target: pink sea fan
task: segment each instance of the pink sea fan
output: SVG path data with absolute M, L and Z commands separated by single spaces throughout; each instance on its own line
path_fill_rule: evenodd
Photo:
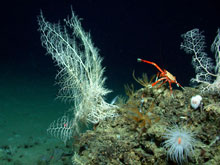
M 183 128 L 179 128 L 178 126 L 173 127 L 175 128 L 169 129 L 167 130 L 163 136 L 166 140 L 163 144 L 164 147 L 167 151 L 167 155 L 168 155 L 170 159 L 178 163 L 178 164 L 182 164 L 182 162 L 187 162 L 189 157 L 193 155 L 194 155 L 194 149 L 196 142 L 196 141 L 194 138 L 194 133 L 193 133 L 190 131 Z

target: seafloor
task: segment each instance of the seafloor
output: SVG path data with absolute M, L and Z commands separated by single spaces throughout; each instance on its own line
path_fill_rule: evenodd
M 61 141 L 47 134 L 46 130 L 51 122 L 62 116 L 64 112 L 69 107 L 54 99 L 57 92 L 53 85 L 53 78 L 49 81 L 46 76 L 44 80 L 40 75 L 39 81 L 34 81 L 19 75 L 6 82 L 0 81 L 1 85 L 0 107 L 1 111 L 0 118 L 0 165 L 71 165 L 73 160 L 74 164 L 93 165 L 99 164 L 103 165 L 110 164 L 116 165 L 125 164 L 131 165 L 148 164 L 177 164 L 167 157 L 166 149 L 164 149 L 162 144 L 165 140 L 163 136 L 167 129 L 171 128 L 176 125 L 189 131 L 194 132 L 196 141 L 194 155 L 192 154 L 184 164 L 191 164 L 218 165 L 220 161 L 220 142 L 218 139 L 220 135 L 220 99 L 219 95 L 201 94 L 199 90 L 191 87 L 178 88 L 173 91 L 173 98 L 170 94 L 170 91 L 166 83 L 161 88 L 153 87 L 146 81 L 143 80 L 147 78 L 137 79 L 146 86 L 136 91 L 131 85 L 126 87 L 127 98 L 121 97 L 117 100 L 116 104 L 119 108 L 117 109 L 118 117 L 114 118 L 110 118 L 101 122 L 92 129 L 85 132 L 71 140 L 66 145 Z M 190 105 L 190 98 L 198 94 L 202 95 L 202 106 L 195 110 Z
M 220 135 L 220 97 L 216 95 L 201 94 L 199 90 L 191 87 L 185 87 L 184 90 L 180 88 L 173 91 L 173 96 L 170 95 L 170 91 L 166 85 L 159 88 L 152 88 L 149 84 L 145 84 L 144 88 L 134 91 L 133 86 L 126 86 L 126 93 L 129 98 L 127 99 L 120 98 L 117 103 L 118 107 L 118 117 L 101 122 L 91 130 L 79 136 L 78 140 L 75 141 L 74 147 L 77 148 L 72 159 L 77 164 L 98 164 L 102 165 L 111 164 L 116 165 L 125 164 L 129 165 L 134 164 L 152 164 L 156 165 L 171 164 L 178 164 L 168 157 L 165 149 L 162 144 L 165 140 L 163 136 L 167 129 L 171 128 L 177 124 L 179 128 L 183 128 L 194 133 L 194 138 L 197 140 L 194 148 L 194 154 L 191 154 L 183 164 L 193 164 L 216 165 L 220 163 L 220 143 L 218 139 Z M 190 100 L 192 96 L 198 95 L 199 93 L 203 98 L 201 106 L 195 110 L 190 105 Z
M 17 72 L 14 70 L 4 71 L 5 67 L 0 66 L 2 73 L 0 80 L 0 165 L 68 165 L 72 164 L 71 157 L 73 155 L 72 146 L 68 145 L 65 146 L 63 142 L 50 135 L 46 131 L 50 123 L 60 117 L 70 107 L 59 100 L 55 100 L 57 89 L 54 85 L 54 77 L 52 74 L 50 77 L 46 74 L 38 73 L 40 74 L 30 74 L 32 70 L 30 72 Z

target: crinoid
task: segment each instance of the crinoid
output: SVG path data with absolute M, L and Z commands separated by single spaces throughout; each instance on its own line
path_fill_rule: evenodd
M 138 83 L 146 88 L 150 87 L 149 86 L 153 81 L 153 80 L 156 76 L 157 75 L 153 75 L 150 79 L 149 81 L 148 77 L 146 73 L 143 73 L 141 78 L 138 77 L 137 79 L 135 76 L 135 71 L 133 71 L 132 75 L 135 81 L 138 82 Z
M 137 127 L 144 128 L 145 128 L 147 122 L 148 123 L 150 127 L 154 121 L 155 123 L 159 121 L 160 120 L 159 116 L 158 116 L 153 113 L 152 112 L 154 107 L 154 103 L 152 103 L 149 108 L 148 108 L 146 112 L 143 111 L 145 110 L 141 107 L 132 107 L 132 106 L 128 108 L 131 113 L 130 118 L 137 122 Z
M 132 83 L 131 85 L 125 84 L 124 86 L 126 95 L 130 98 L 133 97 L 133 96 L 135 92 L 134 86 Z

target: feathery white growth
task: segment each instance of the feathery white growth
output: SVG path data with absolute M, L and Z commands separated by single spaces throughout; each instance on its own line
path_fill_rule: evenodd
M 61 88 L 59 92 L 59 97 L 65 100 L 71 101 L 74 105 L 74 109 L 73 114 L 70 120 L 73 126 L 68 125 L 68 128 L 72 128 L 74 131 L 78 132 L 80 122 L 84 122 L 87 124 L 91 123 L 95 124 L 102 120 L 106 119 L 108 117 L 115 117 L 115 110 L 116 106 L 109 104 L 104 100 L 104 96 L 111 91 L 104 87 L 104 83 L 106 79 L 103 75 L 104 71 L 104 67 L 101 66 L 102 59 L 98 52 L 97 48 L 95 48 L 91 40 L 89 33 L 85 33 L 78 18 L 77 18 L 72 11 L 72 17 L 64 20 L 65 24 L 63 27 L 61 24 L 52 24 L 44 19 L 42 12 L 38 18 L 39 30 L 41 33 L 41 37 L 42 45 L 46 48 L 48 53 L 56 63 L 59 68 L 59 71 L 57 75 L 58 83 Z M 53 127 L 49 128 L 49 131 L 54 133 L 53 130 L 58 131 L 62 134 L 62 129 L 66 130 L 66 123 L 61 124 L 59 122 L 59 129 L 56 130 L 55 125 L 57 124 L 53 123 Z M 66 136 L 70 136 L 69 132 Z
M 220 94 L 220 31 L 218 28 L 217 34 L 213 43 L 211 47 L 211 49 L 215 54 L 215 58 L 216 62 L 215 66 L 213 60 L 209 57 L 205 51 L 205 36 L 198 30 L 200 29 L 194 29 L 189 31 L 184 34 L 182 34 L 183 41 L 180 46 L 186 53 L 194 55 L 192 57 L 192 64 L 195 69 L 196 75 L 196 77 L 191 79 L 192 82 L 196 82 L 197 83 L 202 84 L 201 89 L 202 92 L 215 93 L 216 93 Z

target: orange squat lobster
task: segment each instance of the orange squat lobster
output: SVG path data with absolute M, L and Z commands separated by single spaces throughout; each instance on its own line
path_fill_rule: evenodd
M 157 74 L 157 78 L 159 76 L 160 78 L 161 76 L 161 78 L 152 84 L 152 88 L 154 86 L 161 81 L 163 81 L 159 86 L 157 87 L 159 87 L 165 83 L 168 82 L 169 84 L 171 94 L 172 96 L 172 88 L 171 84 L 173 83 L 177 84 L 178 88 L 179 86 L 183 89 L 184 89 L 177 81 L 175 76 L 174 76 L 166 70 L 164 69 L 163 71 L 156 63 L 145 60 L 138 58 L 137 61 L 139 62 L 143 62 L 154 65 L 154 66 L 161 72 Z M 164 81 L 162 80 L 166 80 Z

